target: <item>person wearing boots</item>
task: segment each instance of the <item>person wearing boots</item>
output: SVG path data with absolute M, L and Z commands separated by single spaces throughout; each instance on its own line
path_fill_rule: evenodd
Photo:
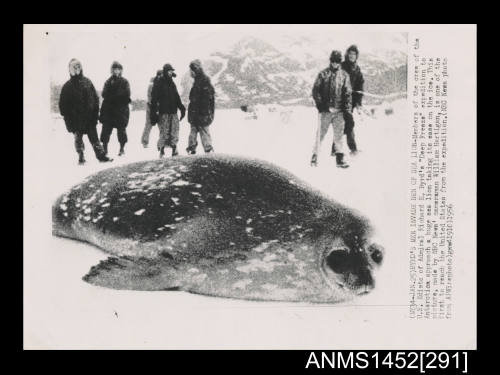
M 144 130 L 141 138 L 141 142 L 144 148 L 147 148 L 149 144 L 149 139 L 152 126 L 156 125 L 158 121 L 158 117 L 156 115 L 152 116 L 151 115 L 152 90 L 154 85 L 162 76 L 162 71 L 160 68 L 157 72 L 155 77 L 151 78 L 147 93 L 146 117 L 146 121 Z
M 186 110 L 180 98 L 177 88 L 173 79 L 176 75 L 171 64 L 166 63 L 163 68 L 162 77 L 158 79 L 153 86 L 152 91 L 152 96 L 150 114 L 150 121 L 153 123 L 157 118 L 160 134 L 157 146 L 160 153 L 160 158 L 164 157 L 164 151 L 165 147 L 172 147 L 172 156 L 178 155 L 177 146 L 179 138 L 179 123 L 184 118 Z M 178 109 L 182 113 L 179 120 L 177 113 Z
M 352 104 L 352 97 L 350 79 L 348 73 L 340 68 L 342 59 L 342 55 L 340 51 L 333 50 L 330 56 L 330 66 L 319 73 L 313 85 L 312 95 L 319 113 L 318 120 L 318 127 L 311 160 L 311 165 L 316 167 L 321 144 L 331 124 L 333 128 L 334 137 L 334 141 L 336 148 L 335 152 L 337 167 L 345 168 L 349 167 L 344 158 L 342 138 L 344 134 L 344 113 L 351 112 Z
M 125 153 L 124 147 L 128 140 L 126 130 L 129 120 L 130 113 L 129 104 L 131 100 L 130 86 L 128 81 L 122 77 L 123 67 L 119 62 L 113 62 L 111 69 L 111 77 L 105 83 L 102 94 L 103 99 L 100 116 L 100 120 L 103 125 L 100 138 L 106 152 L 108 152 L 108 145 L 113 128 L 117 128 L 117 136 L 120 146 L 119 157 Z
M 344 112 L 344 119 L 345 123 L 344 132 L 346 136 L 347 144 L 350 150 L 351 155 L 357 155 L 358 150 L 355 138 L 354 128 L 355 124 L 353 116 L 354 109 L 360 112 L 362 106 L 362 102 L 364 86 L 364 78 L 360 68 L 357 62 L 359 55 L 359 51 L 356 45 L 351 45 L 346 51 L 341 67 L 349 74 L 350 81 L 352 89 L 352 111 L 348 112 Z M 332 157 L 335 152 L 335 142 L 332 145 Z
M 188 154 L 195 154 L 197 146 L 197 135 L 200 134 L 201 141 L 206 154 L 214 151 L 209 128 L 214 119 L 215 95 L 215 91 L 208 76 L 204 73 L 200 60 L 195 60 L 190 63 L 190 74 L 195 79 L 189 95 L 188 118 L 191 128 L 189 137 L 187 150 Z
M 108 162 L 113 160 L 108 158 L 99 140 L 96 127 L 97 127 L 99 108 L 99 99 L 96 91 L 91 81 L 83 75 L 82 64 L 76 59 L 72 59 L 69 63 L 69 69 L 70 79 L 63 86 L 60 94 L 59 103 L 60 114 L 63 116 L 67 131 L 74 134 L 74 142 L 75 148 L 79 156 L 78 163 L 85 164 L 83 134 L 87 136 L 94 150 L 96 158 L 102 162 Z

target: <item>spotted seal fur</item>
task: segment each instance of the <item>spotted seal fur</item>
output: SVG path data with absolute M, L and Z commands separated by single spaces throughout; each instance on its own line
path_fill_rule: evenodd
M 89 242 L 110 254 L 109 258 L 92 267 L 83 280 L 96 285 L 118 289 L 145 290 L 178 290 L 214 296 L 256 300 L 299 301 L 330 303 L 346 300 L 371 290 L 375 286 L 374 272 L 382 262 L 383 248 L 369 241 L 373 231 L 367 219 L 352 210 L 326 197 L 286 171 L 266 162 L 217 154 L 202 156 L 190 156 L 143 162 L 107 169 L 87 178 L 57 199 L 53 206 L 53 235 Z

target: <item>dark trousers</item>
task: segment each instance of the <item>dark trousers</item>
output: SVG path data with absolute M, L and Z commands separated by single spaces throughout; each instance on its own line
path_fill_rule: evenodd
M 351 152 L 353 152 L 357 151 L 357 145 L 356 145 L 354 129 L 355 124 L 352 112 L 344 112 L 344 119 L 345 123 L 344 132 L 346 136 L 346 138 L 347 144 Z
M 113 130 L 114 129 L 112 125 L 107 124 L 103 124 L 102 127 L 100 139 L 102 143 L 108 144 Z M 127 143 L 128 139 L 125 127 L 119 127 L 121 128 L 117 128 L 117 137 L 120 144 L 121 145 L 125 145 L 123 144 Z
M 88 139 L 92 146 L 96 155 L 97 159 L 101 159 L 104 155 L 104 151 L 101 144 L 100 144 L 96 128 L 94 127 L 85 133 L 77 132 L 74 133 L 74 143 L 77 153 L 82 154 L 85 148 L 83 140 L 83 135 L 87 135 Z

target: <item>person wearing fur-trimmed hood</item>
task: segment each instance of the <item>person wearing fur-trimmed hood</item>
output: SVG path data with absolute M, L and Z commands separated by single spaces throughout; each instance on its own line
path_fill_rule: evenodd
M 209 128 L 214 119 L 215 99 L 215 91 L 208 77 L 203 70 L 200 60 L 193 60 L 189 66 L 191 76 L 195 79 L 189 95 L 188 120 L 191 126 L 187 150 L 188 154 L 195 154 L 197 146 L 197 135 L 200 134 L 201 141 L 206 154 L 214 151 Z
M 129 82 L 122 76 L 123 67 L 120 63 L 115 61 L 111 67 L 111 77 L 105 83 L 102 93 L 103 101 L 100 116 L 100 120 L 103 125 L 100 138 L 106 152 L 108 151 L 108 145 L 113 128 L 117 128 L 117 136 L 120 146 L 119 156 L 125 154 L 124 147 L 128 140 L 126 130 L 129 120 L 130 112 L 129 105 L 131 102 L 131 95 Z
M 60 114 L 63 116 L 67 131 L 74 134 L 74 142 L 75 148 L 79 156 L 78 160 L 79 164 L 85 164 L 84 152 L 85 146 L 83 140 L 83 134 L 87 136 L 94 150 L 96 158 L 102 162 L 112 161 L 112 159 L 108 158 L 99 140 L 96 127 L 97 127 L 99 108 L 99 99 L 96 91 L 90 79 L 84 76 L 81 62 L 76 59 L 71 59 L 69 63 L 69 69 L 70 79 L 63 86 L 60 94 L 59 103 Z

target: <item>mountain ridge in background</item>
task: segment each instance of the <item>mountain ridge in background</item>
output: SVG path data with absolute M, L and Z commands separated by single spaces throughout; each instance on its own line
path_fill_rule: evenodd
M 215 87 L 217 108 L 238 108 L 244 105 L 274 104 L 289 105 L 312 105 L 312 85 L 319 71 L 327 67 L 330 48 L 336 44 L 332 37 L 314 38 L 307 36 L 294 37 L 284 36 L 279 42 L 273 44 L 254 37 L 244 37 L 224 51 L 216 51 L 202 61 L 204 69 Z M 374 48 L 365 54 L 361 49 L 359 63 L 365 78 L 365 91 L 380 96 L 397 93 L 405 93 L 407 89 L 407 69 L 406 40 L 399 40 L 397 35 L 392 42 L 397 48 Z M 193 80 L 187 72 L 178 82 L 179 90 L 182 100 L 186 105 L 189 101 L 189 93 Z M 51 85 L 52 112 L 58 112 L 57 105 L 61 85 Z M 145 99 L 137 99 L 132 102 L 132 110 L 144 110 L 146 103 Z M 371 104 L 378 104 L 383 100 L 366 96 L 363 102 Z
M 295 105 L 312 105 L 312 85 L 319 71 L 327 67 L 329 54 L 324 47 L 334 43 L 323 42 L 323 52 L 311 37 L 291 38 L 283 43 L 282 49 L 278 49 L 272 44 L 253 37 L 242 38 L 226 52 L 215 52 L 203 61 L 203 65 L 215 88 L 217 108 L 233 108 L 245 105 L 270 104 Z M 406 53 L 399 50 L 386 50 L 380 49 L 370 53 L 360 53 L 359 63 L 365 78 L 365 91 L 378 95 L 385 95 L 407 91 L 407 66 Z M 187 73 L 181 80 L 181 98 L 187 103 L 192 79 Z M 381 100 L 367 97 L 366 102 L 373 104 Z

